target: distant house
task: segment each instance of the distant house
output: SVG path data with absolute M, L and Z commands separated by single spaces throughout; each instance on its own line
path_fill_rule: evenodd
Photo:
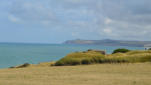
M 144 45 L 145 50 L 147 50 L 151 49 L 151 44 L 146 44 L 148 45 Z

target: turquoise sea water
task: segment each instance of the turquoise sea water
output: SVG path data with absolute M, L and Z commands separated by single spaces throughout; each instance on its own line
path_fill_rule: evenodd
M 56 44 L 10 44 L 4 43 L 6 44 L 0 44 L 0 68 L 5 68 L 18 65 L 21 64 L 27 63 L 36 64 L 40 62 L 55 61 L 63 57 L 67 54 L 71 52 L 80 51 L 84 51 L 90 49 L 106 50 L 108 52 L 106 53 L 111 53 L 114 49 L 119 48 L 126 48 L 134 50 L 136 49 L 138 50 L 145 49 L 142 47 L 132 47 L 116 46 L 108 46 L 92 45 L 72 45 Z

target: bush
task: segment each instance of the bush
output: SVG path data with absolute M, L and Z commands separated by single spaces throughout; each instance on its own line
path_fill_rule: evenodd
M 93 49 L 89 49 L 86 51 L 93 51 Z
M 78 59 L 72 58 L 64 58 L 60 60 L 55 63 L 55 66 L 60 66 L 67 65 L 65 66 L 72 65 L 80 65 L 81 63 L 82 62 Z
M 151 50 L 132 50 L 134 51 L 130 51 L 125 54 L 130 55 L 141 54 L 151 54 Z
M 147 62 L 151 62 L 151 51 L 143 51 L 139 50 L 127 52 L 130 51 L 126 49 L 126 51 L 124 48 L 124 51 L 120 49 L 116 49 L 118 50 L 115 50 L 114 54 L 103 55 L 97 52 L 91 51 L 83 53 L 84 52 L 73 53 L 69 54 L 63 58 L 59 60 L 55 63 L 55 66 L 62 66 L 77 65 L 89 64 L 104 63 L 134 63 Z M 128 53 L 125 53 L 126 52 Z
M 132 63 L 141 62 L 151 62 L 151 54 L 137 54 L 133 55 L 130 55 L 127 57 L 128 61 Z
M 123 63 L 130 62 L 126 59 L 128 58 L 122 57 L 112 57 L 110 58 L 106 58 L 104 59 L 104 63 Z
M 84 58 L 86 59 L 82 59 L 81 64 L 92 64 L 93 62 L 93 60 L 88 58 Z
M 101 54 L 96 52 L 79 52 L 77 53 L 73 53 L 69 54 L 63 58 L 59 60 L 55 63 L 55 66 L 64 66 L 73 65 L 88 64 L 99 63 L 102 57 L 103 59 L 104 55 Z
M 123 48 L 118 48 L 120 49 L 115 49 L 112 54 L 119 53 L 125 53 L 130 51 L 130 50 Z
M 151 48 L 147 49 L 150 50 L 151 50 Z
M 25 63 L 21 65 L 16 67 L 17 68 L 22 68 L 30 66 L 30 64 L 29 63 Z

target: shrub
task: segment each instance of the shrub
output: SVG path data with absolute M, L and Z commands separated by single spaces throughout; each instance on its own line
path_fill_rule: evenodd
M 137 51 L 132 51 L 128 52 L 130 50 L 126 51 L 120 51 L 122 50 L 118 51 L 117 51 L 113 54 L 103 55 L 97 52 L 91 51 L 83 53 L 84 52 L 73 53 L 69 54 L 63 58 L 59 60 L 55 63 L 55 66 L 61 66 L 76 65 L 88 64 L 103 63 L 132 63 L 147 62 L 151 62 L 151 51 L 144 51 L 138 50 L 140 51 L 135 50 Z M 123 53 L 123 52 L 127 52 L 127 53 Z
M 104 59 L 104 63 L 123 63 L 130 62 L 126 59 L 128 58 L 122 57 L 112 57 L 110 58 L 106 58 Z
M 93 51 L 93 49 L 89 49 L 86 51 Z
M 140 62 L 151 62 L 151 54 L 134 54 L 136 55 L 131 55 L 126 58 L 129 60 L 129 62 L 133 63 Z
M 21 65 L 16 67 L 17 68 L 22 68 L 27 67 L 31 64 L 27 63 L 25 63 Z
M 141 54 L 151 54 L 151 50 L 132 50 L 134 51 L 130 51 L 125 54 L 130 55 Z
M 93 62 L 93 60 L 88 58 L 84 58 L 86 59 L 82 59 L 81 64 L 92 64 Z
M 78 59 L 72 58 L 64 58 L 60 60 L 55 63 L 55 66 L 60 66 L 67 65 L 65 66 L 72 65 L 80 65 L 81 63 L 82 62 Z
M 14 66 L 10 66 L 12 67 L 8 67 L 11 68 L 16 68 Z
M 117 53 L 125 53 L 130 51 L 130 50 L 123 48 L 118 48 L 120 49 L 115 49 L 112 54 Z
M 101 54 L 96 52 L 79 52 L 77 53 L 73 53 L 69 54 L 63 58 L 59 60 L 55 63 L 55 66 L 64 66 L 73 65 L 88 64 L 99 63 L 102 57 L 103 59 L 104 55 Z
M 150 50 L 151 50 L 151 48 L 147 49 Z

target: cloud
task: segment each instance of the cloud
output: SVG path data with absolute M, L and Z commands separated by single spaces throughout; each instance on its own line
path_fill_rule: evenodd
M 54 29 L 58 28 L 65 31 L 70 32 L 71 36 L 79 36 L 87 38 L 90 36 L 91 39 L 95 38 L 96 39 L 106 38 L 121 39 L 132 39 L 130 40 L 136 39 L 149 40 L 151 36 L 150 31 L 151 33 L 151 4 L 150 6 L 151 1 L 147 0 L 47 0 L 43 1 L 39 0 L 17 0 L 9 1 L 11 0 L 5 1 L 3 0 L 3 3 L 9 2 L 9 4 L 7 4 L 9 8 L 8 14 L 9 12 L 8 18 L 13 22 L 18 22 L 23 21 L 23 22 L 31 24 L 32 23 L 36 23 L 41 24 Z
M 106 18 L 104 21 L 107 26 L 109 24 L 113 22 L 112 21 L 110 18 Z
M 104 31 L 104 32 L 108 34 L 112 33 L 112 30 L 108 28 L 102 30 Z
M 38 0 L 39 1 L 31 0 L 24 0 L 18 1 L 20 0 L 15 0 L 12 4 L 12 6 L 9 12 L 12 16 L 15 16 L 28 23 L 33 23 L 31 22 L 35 23 L 39 23 L 44 24 L 42 23 L 46 24 L 47 21 L 47 23 L 50 22 L 50 24 L 52 20 L 53 22 L 57 21 L 55 14 L 53 14 L 52 8 L 47 5 L 47 4 L 42 2 Z

